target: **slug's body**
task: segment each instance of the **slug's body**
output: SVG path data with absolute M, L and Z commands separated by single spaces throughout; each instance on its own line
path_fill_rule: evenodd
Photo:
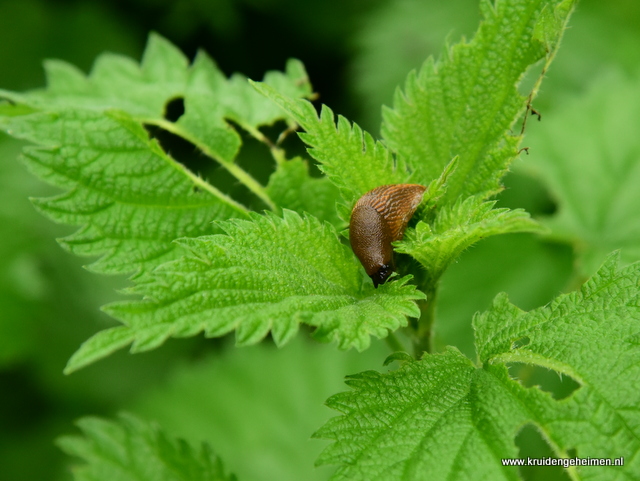
M 373 281 L 375 287 L 384 283 L 393 271 L 393 251 L 392 242 L 401 240 L 407 225 L 421 201 L 426 188 L 422 185 L 412 184 L 395 184 L 381 186 L 366 193 L 358 200 L 353 209 L 350 221 L 350 242 L 354 252 Z

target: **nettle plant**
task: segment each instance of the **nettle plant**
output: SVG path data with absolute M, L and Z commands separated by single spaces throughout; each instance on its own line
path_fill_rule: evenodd
M 339 465 L 332 479 L 366 480 L 419 479 L 519 479 L 518 468 L 500 461 L 520 454 L 513 439 L 524 425 L 534 425 L 558 457 L 626 457 L 625 469 L 602 467 L 568 468 L 572 479 L 631 479 L 640 473 L 639 360 L 638 263 L 621 269 L 613 253 L 596 274 L 577 291 L 562 295 L 547 305 L 525 313 L 498 293 L 491 309 L 472 318 L 478 359 L 472 361 L 453 346 L 434 353 L 432 336 L 439 279 L 461 252 L 485 237 L 506 233 L 546 231 L 524 211 L 496 208 L 494 199 L 512 160 L 518 156 L 531 103 L 555 53 L 574 3 L 570 0 L 482 0 L 483 20 L 473 40 L 446 48 L 439 60 L 428 59 L 418 72 L 411 72 L 384 115 L 379 141 L 324 105 L 317 114 L 313 91 L 301 62 L 291 60 L 283 72 L 269 72 L 261 83 L 237 75 L 227 79 L 203 51 L 191 62 L 165 39 L 152 34 L 141 64 L 119 55 L 101 54 L 89 76 L 62 61 L 46 62 L 47 89 L 25 93 L 1 91 L 0 126 L 11 135 L 35 144 L 24 149 L 23 160 L 35 175 L 65 191 L 57 197 L 33 200 L 37 209 L 57 222 L 81 227 L 59 243 L 75 254 L 99 258 L 89 267 L 100 274 L 132 274 L 134 298 L 103 308 L 122 325 L 98 332 L 75 352 L 66 369 L 67 374 L 131 344 L 133 354 L 160 347 L 169 337 L 222 336 L 234 331 L 237 345 L 251 345 L 270 337 L 280 347 L 297 335 L 301 324 L 310 326 L 315 339 L 346 349 L 367 350 L 373 337 L 389 339 L 395 369 L 385 373 L 369 371 L 347 377 L 348 391 L 333 395 L 326 404 L 340 412 L 313 435 L 330 440 L 317 463 Z M 63 449 L 88 461 L 75 473 L 78 479 L 151 479 L 140 473 L 154 472 L 154 479 L 231 479 L 213 452 L 173 441 L 138 418 L 125 416 L 115 422 L 88 418 L 79 421 L 85 435 L 60 439 Z M 353 205 L 369 190 L 388 184 L 420 184 L 426 189 L 402 240 L 394 243 L 397 273 L 376 288 L 349 246 L 347 229 Z M 262 208 L 254 213 L 175 160 L 149 132 L 152 127 L 182 138 L 244 185 Z M 510 377 L 506 364 L 515 362 L 545 367 L 572 378 L 580 387 L 561 401 L 537 387 L 526 387 Z M 262 142 L 272 155 L 276 167 L 265 186 L 235 161 L 241 145 L 240 130 Z M 291 156 L 261 128 L 282 120 L 299 134 L 324 177 L 311 177 L 306 159 Z M 535 63 L 540 73 L 528 96 L 517 91 L 524 75 Z M 168 104 L 181 98 L 185 111 L 175 120 L 165 114 Z M 408 349 L 394 333 L 400 329 L 413 345 Z

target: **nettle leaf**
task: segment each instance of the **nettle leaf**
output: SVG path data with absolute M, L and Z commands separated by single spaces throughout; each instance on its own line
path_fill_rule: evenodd
M 516 467 L 503 465 L 502 459 L 519 457 L 514 438 L 524 424 L 533 423 L 548 441 L 559 458 L 573 448 L 577 457 L 625 457 L 625 467 L 593 466 L 575 468 L 576 479 L 636 479 L 640 474 L 640 411 L 637 394 L 640 388 L 640 293 L 640 263 L 621 270 L 617 268 L 617 256 L 612 256 L 592 279 L 578 292 L 561 296 L 549 305 L 527 313 L 508 303 L 505 295 L 498 295 L 491 310 L 474 318 L 476 340 L 481 366 L 475 366 L 453 347 L 441 354 L 426 355 L 419 361 L 403 363 L 400 368 L 385 374 L 369 371 L 348 377 L 347 383 L 353 390 L 332 396 L 326 404 L 342 413 L 319 430 L 315 436 L 335 440 L 320 456 L 318 463 L 341 465 L 332 479 L 365 480 L 478 480 L 520 480 Z M 547 367 L 574 378 L 581 386 L 570 397 L 558 401 L 537 387 L 527 388 L 509 377 L 505 362 L 522 362 Z
M 574 243 L 579 257 L 580 268 L 588 274 L 594 271 L 608 252 L 619 248 L 624 262 L 640 260 L 640 217 L 637 212 L 640 201 L 640 158 L 638 154 L 640 147 L 636 128 L 640 123 L 640 84 L 638 80 L 625 78 L 621 72 L 607 72 L 594 82 L 588 93 L 568 101 L 531 130 L 531 157 L 521 167 L 541 179 L 547 185 L 558 204 L 557 213 L 542 221 L 551 228 L 553 237 Z
M 101 111 L 112 109 L 119 109 L 135 115 L 163 118 L 166 101 L 180 95 L 187 80 L 188 61 L 180 51 L 160 36 L 152 33 L 140 65 L 131 58 L 113 53 L 103 53 L 96 60 L 88 78 L 79 68 L 60 60 L 48 60 L 44 63 L 47 85 L 47 89 L 35 90 L 24 94 L 0 90 L 0 96 L 9 98 L 18 105 L 28 105 L 37 110 L 54 110 L 66 108 L 80 108 Z
M 72 65 L 60 60 L 50 60 L 44 63 L 48 89 L 32 91 L 27 94 L 0 91 L 5 96 L 20 104 L 27 104 L 39 109 L 72 108 L 83 108 L 101 111 L 112 109 L 124 110 L 134 116 L 149 119 L 163 120 L 168 101 L 183 97 L 186 104 L 184 117 L 188 119 L 194 109 L 193 115 L 199 116 L 198 105 L 205 105 L 210 109 L 207 123 L 218 122 L 224 117 L 254 128 L 272 123 L 283 118 L 281 110 L 256 92 L 242 75 L 235 74 L 229 79 L 219 70 L 214 61 L 203 52 L 199 51 L 192 65 L 180 50 L 158 34 L 151 33 L 141 64 L 125 56 L 111 53 L 103 53 L 96 60 L 91 72 L 88 76 Z M 301 62 L 289 59 L 285 72 L 269 71 L 264 78 L 264 82 L 280 92 L 292 97 L 312 95 L 312 91 L 307 74 Z
M 84 435 L 64 436 L 57 440 L 57 444 L 68 454 L 82 459 L 87 463 L 73 468 L 74 481 L 89 481 L 111 479 L 125 481 L 147 481 L 151 479 L 159 481 L 234 481 L 237 477 L 226 473 L 221 461 L 205 443 L 198 449 L 180 439 L 174 440 L 169 438 L 157 425 L 149 424 L 130 414 L 121 414 L 117 422 L 93 417 L 86 417 L 76 421 Z
M 24 116 L 0 119 L 0 124 L 13 135 L 41 145 L 25 148 L 23 157 L 29 168 L 40 178 L 67 190 L 59 196 L 32 200 L 37 208 L 57 222 L 83 226 L 80 230 L 60 241 L 62 245 L 78 255 L 102 257 L 90 266 L 94 271 L 111 274 L 144 272 L 167 260 L 176 258 L 180 252 L 172 241 L 177 237 L 214 233 L 210 220 L 245 215 L 245 209 L 196 177 L 166 155 L 156 142 L 150 140 L 145 130 L 124 113 L 84 110 L 64 110 L 54 113 L 36 113 Z
M 518 479 L 517 468 L 503 468 L 499 457 L 517 456 L 517 450 L 512 440 L 518 425 L 526 419 L 526 411 L 507 396 L 501 383 L 490 373 L 475 368 L 470 361 L 454 348 L 449 348 L 445 353 L 425 356 L 421 361 L 404 363 L 399 369 L 383 374 L 373 371 L 368 371 L 348 377 L 346 382 L 353 390 L 332 396 L 327 402 L 328 406 L 343 413 L 325 424 L 314 436 L 335 440 L 319 457 L 318 464 L 340 464 L 332 480 L 465 480 L 489 479 L 498 481 Z
M 380 185 L 409 182 L 411 173 L 406 163 L 397 161 L 392 154 L 380 141 L 376 141 L 370 134 L 364 131 L 356 124 L 352 124 L 344 117 L 338 116 L 337 125 L 332 110 L 324 105 L 319 116 L 311 103 L 305 100 L 288 98 L 266 84 L 253 83 L 255 88 L 278 105 L 306 131 L 299 136 L 309 147 L 309 154 L 321 163 L 319 167 L 340 190 L 345 201 L 351 206 L 363 194 Z
M 517 152 L 521 137 L 510 132 L 512 125 L 525 108 L 527 99 L 518 93 L 516 87 L 528 68 L 545 57 L 550 62 L 563 31 L 574 1 L 570 0 L 516 0 L 492 2 L 482 0 L 481 7 L 484 19 L 472 41 L 448 48 L 437 62 L 429 58 L 418 73 L 411 72 L 402 91 L 396 91 L 393 109 L 384 109 L 383 116 L 382 135 L 390 149 L 416 169 L 412 181 L 425 184 L 438 176 L 448 162 L 455 156 L 459 157 L 459 165 L 449 182 L 446 198 L 451 203 L 461 196 L 481 194 L 485 196 L 497 193 L 501 188 L 500 181 Z
M 536 409 L 536 421 L 554 443 L 562 449 L 575 448 L 579 457 L 625 457 L 625 470 L 630 480 L 640 475 L 640 408 L 638 401 L 640 382 L 640 264 L 636 263 L 622 269 L 618 268 L 619 252 L 609 256 L 602 267 L 579 291 L 559 296 L 550 305 L 525 313 L 509 303 L 505 295 L 496 296 L 493 308 L 474 319 L 479 358 L 484 363 L 522 362 L 543 366 L 572 377 L 580 384 L 580 388 L 567 402 L 547 404 Z M 597 479 L 611 479 L 611 468 L 603 467 Z
M 228 124 L 227 119 L 232 120 L 260 140 L 264 138 L 257 129 L 261 126 L 273 124 L 277 120 L 285 119 L 280 109 L 255 91 L 244 76 L 237 74 L 228 79 L 220 72 L 214 62 L 204 52 L 199 52 L 193 64 L 184 94 L 185 104 L 185 114 L 174 124 L 169 127 L 164 121 L 158 121 L 159 126 L 168 128 L 172 132 L 188 140 L 212 157 L 226 165 L 233 162 L 241 144 L 240 135 Z M 295 60 L 289 60 L 285 74 L 278 72 L 269 72 L 265 75 L 264 84 L 272 85 L 274 89 L 295 98 L 309 96 L 312 92 L 308 77 L 301 63 Z M 237 171 L 228 166 L 233 174 Z
M 80 230 L 62 241 L 63 245 L 78 255 L 102 257 L 90 267 L 101 273 L 143 273 L 165 261 L 177 258 L 184 251 L 171 241 L 177 238 L 213 234 L 212 220 L 246 216 L 246 209 L 186 169 L 163 151 L 157 142 L 150 140 L 144 126 L 157 126 L 192 143 L 199 151 L 216 160 L 268 206 L 276 208 L 263 186 L 233 162 L 240 146 L 240 135 L 227 123 L 229 118 L 262 140 L 258 127 L 285 119 L 280 109 L 255 91 L 242 76 L 225 77 L 204 53 L 199 53 L 193 64 L 172 44 L 156 34 L 151 34 L 141 64 L 121 55 L 105 54 L 99 56 L 89 76 L 61 60 L 46 62 L 47 89 L 21 94 L 0 90 L 0 96 L 11 100 L 14 105 L 4 104 L 0 113 L 0 126 L 13 136 L 29 140 L 40 147 L 25 149 L 25 160 L 35 175 L 67 191 L 58 197 L 34 200 L 39 209 L 58 222 L 81 226 Z M 285 73 L 268 72 L 264 82 L 291 97 L 311 95 L 311 87 L 301 62 L 290 60 Z M 174 123 L 164 118 L 168 103 L 177 99 L 184 100 L 185 112 Z
M 426 270 L 427 277 L 433 282 L 437 281 L 449 265 L 466 249 L 483 238 L 494 235 L 515 232 L 543 232 L 547 230 L 536 222 L 522 209 L 510 210 L 505 208 L 493 209 L 496 201 L 484 201 L 481 197 L 473 196 L 435 210 L 432 218 L 429 222 L 419 221 L 414 229 L 407 230 L 405 237 L 396 247 L 397 252 L 409 254 L 419 261 Z
M 180 337 L 192 336 L 202 331 L 209 337 L 220 336 L 236 330 L 237 345 L 256 344 L 270 332 L 278 346 L 284 344 L 296 334 L 300 323 L 316 326 L 315 337 L 326 342 L 335 341 L 340 348 L 366 349 L 370 343 L 370 336 L 385 337 L 392 331 L 408 324 L 406 316 L 419 317 L 419 310 L 414 301 L 425 297 L 414 286 L 406 285 L 407 277 L 384 285 L 377 289 L 365 278 L 348 247 L 339 242 L 334 228 L 311 217 L 302 218 L 294 212 L 285 210 L 283 219 L 270 213 L 265 216 L 251 214 L 250 221 L 236 220 L 216 223 L 227 234 L 179 240 L 180 245 L 189 250 L 192 255 L 163 265 L 152 274 L 152 280 L 134 287 L 131 292 L 143 295 L 145 300 L 116 303 L 104 308 L 109 314 L 122 321 L 124 325 L 100 332 L 86 342 L 70 360 L 65 371 L 70 372 L 133 342 L 132 352 L 139 352 L 155 348 L 171 336 Z

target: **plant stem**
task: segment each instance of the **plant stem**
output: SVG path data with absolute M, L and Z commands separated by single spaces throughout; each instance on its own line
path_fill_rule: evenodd
M 414 353 L 416 358 L 419 358 L 423 352 L 433 353 L 433 332 L 435 321 L 435 310 L 437 291 L 437 286 L 432 286 L 424 291 L 427 297 L 426 299 L 418 302 L 421 313 L 416 330 L 416 338 L 414 341 Z

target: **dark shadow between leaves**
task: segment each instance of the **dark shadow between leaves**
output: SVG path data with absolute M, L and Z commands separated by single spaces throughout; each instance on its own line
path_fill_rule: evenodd
M 159 143 L 161 148 L 174 160 L 224 193 L 242 202 L 238 197 L 238 190 L 244 189 L 235 178 L 213 160 L 202 153 L 195 145 L 181 137 L 156 125 L 144 124 L 144 127 L 148 133 L 150 138 L 155 140 Z M 198 192 L 200 189 L 194 185 L 194 191 Z
M 150 138 L 157 140 L 163 150 L 175 160 L 184 166 L 190 171 L 204 178 L 208 178 L 209 175 L 216 166 L 215 162 L 210 159 L 200 152 L 196 146 L 181 137 L 166 130 L 156 125 L 144 124 Z

